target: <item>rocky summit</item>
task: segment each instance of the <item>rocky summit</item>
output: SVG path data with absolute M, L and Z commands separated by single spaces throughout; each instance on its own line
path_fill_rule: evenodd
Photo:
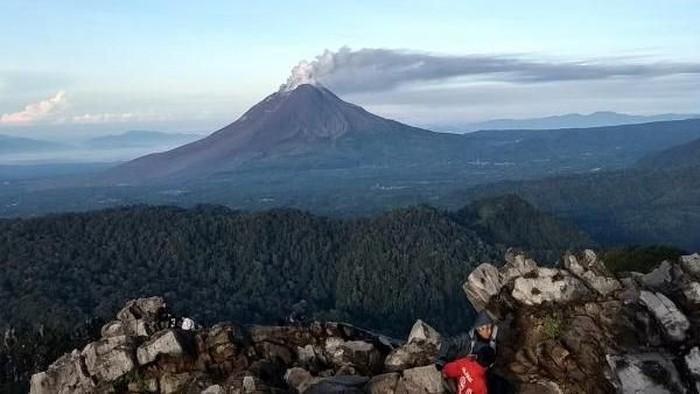
M 485 310 L 499 321 L 497 370 L 523 393 L 660 393 L 699 392 L 700 380 L 700 255 L 695 254 L 660 263 L 654 271 L 644 275 L 633 272 L 620 277 L 612 276 L 593 251 L 588 250 L 578 254 L 565 254 L 557 267 L 542 267 L 524 254 L 508 253 L 501 267 L 483 263 L 470 274 L 462 289 L 476 310 Z M 100 339 L 59 358 L 45 371 L 35 374 L 31 380 L 31 393 L 115 393 L 138 392 L 187 393 L 445 393 L 449 389 L 433 362 L 443 336 L 418 319 L 405 343 L 348 324 L 331 322 L 314 322 L 307 325 L 268 326 L 247 326 L 225 323 L 194 330 L 170 328 L 168 308 L 161 297 L 132 300 L 102 330 Z

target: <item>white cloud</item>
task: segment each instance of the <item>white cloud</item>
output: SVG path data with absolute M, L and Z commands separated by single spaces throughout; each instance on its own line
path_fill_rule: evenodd
M 0 124 L 21 125 L 29 125 L 44 120 L 48 119 L 64 110 L 67 104 L 66 96 L 65 92 L 61 91 L 56 94 L 55 96 L 37 103 L 29 104 L 21 111 L 0 116 Z

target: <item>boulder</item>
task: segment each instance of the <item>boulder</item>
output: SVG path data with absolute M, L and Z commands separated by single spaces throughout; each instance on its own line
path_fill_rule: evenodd
M 284 376 L 285 381 L 289 386 L 293 388 L 299 393 L 305 393 L 308 388 L 314 385 L 319 382 L 322 378 L 312 376 L 310 373 L 302 368 L 294 367 L 287 370 Z
M 685 315 L 677 308 L 675 304 L 662 293 L 653 293 L 649 291 L 643 290 L 640 293 L 640 300 L 654 316 L 656 320 L 661 326 L 667 338 L 672 341 L 677 342 L 683 341 L 686 337 L 686 332 L 690 327 L 690 323 Z
M 399 381 L 400 377 L 399 373 L 386 373 L 372 377 L 367 384 L 366 388 L 366 392 L 370 394 L 392 394 L 396 392 L 397 385 Z
M 685 364 L 691 378 L 693 379 L 696 392 L 700 392 L 700 351 L 697 346 L 692 348 L 690 352 L 684 357 Z
M 414 324 L 412 328 L 408 338 L 407 343 L 418 341 L 435 345 L 436 347 L 440 342 L 441 336 L 436 330 L 421 320 L 419 318 Z
M 188 373 L 184 373 L 176 374 L 165 373 L 161 377 L 159 381 L 160 394 L 170 394 L 181 393 L 188 383 L 192 378 L 192 375 Z
M 500 292 L 503 285 L 500 277 L 499 270 L 493 265 L 486 263 L 480 265 L 470 273 L 467 280 L 463 286 L 463 290 L 470 302 L 477 311 L 483 310 L 489 303 L 492 298 Z
M 621 393 L 681 393 L 686 391 L 681 381 L 673 362 L 673 355 L 662 353 L 632 353 L 628 354 L 615 356 L 606 356 L 614 375 L 613 383 Z
M 182 356 L 185 352 L 185 348 L 179 332 L 174 330 L 165 330 L 158 333 L 142 345 L 137 348 L 137 360 L 140 365 L 144 365 L 153 362 L 161 355 L 176 356 Z
M 565 268 L 601 295 L 605 296 L 622 288 L 621 283 L 616 279 L 608 276 L 602 262 L 598 261 L 594 251 L 586 250 L 584 254 L 583 264 L 579 262 L 576 256 L 572 254 L 568 254 L 563 258 Z
M 517 277 L 524 276 L 528 276 L 535 273 L 538 269 L 537 263 L 534 260 L 527 258 L 525 254 L 521 253 L 514 253 L 511 251 L 507 251 L 505 258 L 506 262 L 500 271 L 500 277 L 501 283 L 505 284 Z
M 578 279 L 570 275 L 567 271 L 547 268 L 539 268 L 537 272 L 537 276 L 531 277 L 518 277 L 515 279 L 513 289 L 511 294 L 514 299 L 524 305 L 539 305 L 545 302 L 561 303 L 565 303 L 580 299 L 590 294 L 586 286 Z
M 659 291 L 669 289 L 673 281 L 672 271 L 673 269 L 672 264 L 668 261 L 663 261 L 660 265 L 650 272 L 640 277 L 639 279 L 643 286 L 650 289 Z
M 149 298 L 141 298 L 129 301 L 123 309 L 118 312 L 117 317 L 122 323 L 125 334 L 129 336 L 148 336 L 161 329 L 163 325 L 168 323 L 161 321 L 166 311 L 166 304 L 162 297 L 151 297 Z
M 208 387 L 201 392 L 201 394 L 226 394 L 226 392 L 223 387 L 217 384 Z
M 686 301 L 690 304 L 696 304 L 694 305 L 700 304 L 700 283 L 693 281 L 685 281 L 681 287 L 682 293 Z
M 82 358 L 78 350 L 74 350 L 72 353 L 66 354 L 58 359 L 48 367 L 46 371 L 32 375 L 30 383 L 30 394 L 85 394 L 94 392 L 95 385 L 85 369 Z
M 101 338 L 108 338 L 124 336 L 126 335 L 122 322 L 118 320 L 114 320 L 107 323 L 101 328 Z
M 700 254 L 695 253 L 691 255 L 681 256 L 679 260 L 682 268 L 686 274 L 690 275 L 696 279 L 700 281 Z
M 328 360 L 337 366 L 352 366 L 358 371 L 365 373 L 375 372 L 381 369 L 382 357 L 381 353 L 377 350 L 373 344 L 362 341 L 346 341 L 337 337 L 330 337 L 325 340 L 324 351 Z
M 408 393 L 444 393 L 445 389 L 443 383 L 443 379 L 441 374 L 434 365 L 425 366 L 404 370 L 400 384 L 402 383 Z
M 384 362 L 384 366 L 385 370 L 390 372 L 401 371 L 418 366 L 422 366 L 433 363 L 439 347 L 430 343 L 413 341 L 393 350 L 389 353 Z
M 132 370 L 135 366 L 132 356 L 133 352 L 133 348 L 125 342 L 123 335 L 122 337 L 113 337 L 93 342 L 89 344 L 83 349 L 82 353 L 87 371 L 95 379 L 101 381 L 112 382 L 123 376 Z

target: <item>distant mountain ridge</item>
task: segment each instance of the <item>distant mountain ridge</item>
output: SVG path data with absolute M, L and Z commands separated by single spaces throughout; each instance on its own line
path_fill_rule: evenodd
M 699 118 L 700 114 L 678 114 L 672 113 L 646 116 L 642 115 L 631 115 L 609 111 L 600 111 L 588 114 L 574 113 L 536 118 L 514 119 L 495 119 L 482 122 L 447 124 L 436 125 L 433 129 L 441 131 L 461 133 L 482 130 L 519 130 L 526 129 L 539 130 L 573 128 L 583 128 L 631 124 Z
M 27 152 L 41 152 L 55 150 L 61 150 L 72 149 L 71 145 L 50 141 L 0 134 L 0 154 L 22 153 Z
M 200 134 L 185 133 L 171 133 L 155 131 L 134 130 L 118 134 L 108 135 L 92 138 L 82 143 L 81 145 L 90 148 L 101 149 L 132 148 L 158 146 L 169 145 L 169 146 L 185 144 L 196 140 L 202 138 Z

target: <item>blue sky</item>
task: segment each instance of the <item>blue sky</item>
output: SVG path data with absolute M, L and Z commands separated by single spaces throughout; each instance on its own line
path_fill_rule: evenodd
M 1 1 L 0 8 L 0 133 L 63 137 L 95 135 L 136 128 L 209 132 L 231 121 L 286 81 L 292 67 L 304 59 L 311 61 L 326 50 L 386 49 L 396 58 L 407 59 L 406 54 L 432 55 L 441 71 L 442 60 L 472 62 L 474 56 L 507 60 L 514 64 L 507 73 L 520 73 L 517 67 L 543 63 L 559 70 L 573 63 L 604 65 L 603 77 L 580 80 L 541 80 L 524 82 L 490 71 L 481 74 L 417 75 L 388 87 L 371 87 L 337 92 L 343 97 L 380 114 L 411 123 L 422 124 L 476 121 L 504 117 L 528 117 L 605 110 L 642 114 L 669 112 L 700 112 L 700 75 L 696 68 L 700 63 L 700 2 L 688 0 L 644 1 L 361 1 L 341 2 L 299 1 L 216 2 L 212 1 Z M 610 66 L 654 68 L 647 74 L 605 75 Z M 365 67 L 346 76 L 344 87 L 353 84 L 350 75 L 362 83 L 374 57 L 364 56 Z M 655 72 L 659 64 L 672 65 L 673 71 Z

